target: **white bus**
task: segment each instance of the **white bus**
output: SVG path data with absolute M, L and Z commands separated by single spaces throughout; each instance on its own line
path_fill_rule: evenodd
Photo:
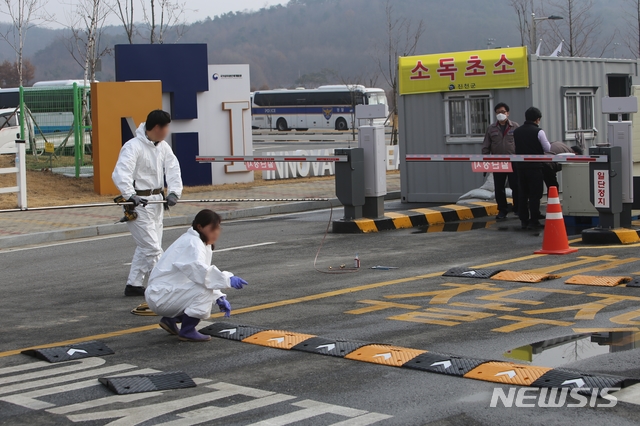
M 252 128 L 257 129 L 276 129 L 280 131 L 295 129 L 299 130 L 318 129 L 332 129 L 346 131 L 354 125 L 354 105 L 363 104 L 381 104 L 388 105 L 385 90 L 377 88 L 366 88 L 360 85 L 349 86 L 345 85 L 333 85 L 329 86 L 321 86 L 316 89 L 272 90 L 258 91 L 252 94 Z M 386 120 L 382 119 L 377 124 L 384 124 Z

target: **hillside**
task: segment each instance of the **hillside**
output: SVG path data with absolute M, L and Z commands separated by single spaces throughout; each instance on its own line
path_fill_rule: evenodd
M 253 12 L 231 13 L 190 24 L 179 42 L 203 42 L 208 44 L 209 63 L 248 63 L 252 66 L 252 87 L 291 87 L 301 77 L 306 81 L 338 80 L 352 80 L 359 76 L 373 76 L 377 71 L 375 56 L 380 54 L 380 46 L 386 36 L 385 0 L 293 0 L 286 7 L 277 6 Z M 416 22 L 423 18 L 426 30 L 417 49 L 420 53 L 478 49 L 486 48 L 488 38 L 495 39 L 495 46 L 513 46 L 521 44 L 515 14 L 509 4 L 509 0 L 494 0 L 491 4 L 474 0 L 405 0 L 392 2 L 397 18 L 408 18 Z M 81 69 L 70 56 L 67 47 L 68 31 L 34 28 L 28 35 L 26 54 L 36 66 L 36 80 L 70 78 L 81 76 Z M 604 35 L 613 34 L 621 9 L 608 9 L 605 0 L 596 0 L 593 14 L 605 17 L 601 30 Z M 108 27 L 101 40 L 102 46 L 110 46 L 127 41 L 119 27 Z M 114 79 L 114 57 L 105 57 L 102 62 L 102 71 L 98 73 L 99 80 L 106 81 Z M 5 43 L 0 43 L 0 60 L 11 59 L 15 56 Z M 167 42 L 176 42 L 176 35 L 170 35 Z M 615 41 L 624 45 L 619 32 Z M 618 55 L 622 50 L 626 47 L 618 47 Z

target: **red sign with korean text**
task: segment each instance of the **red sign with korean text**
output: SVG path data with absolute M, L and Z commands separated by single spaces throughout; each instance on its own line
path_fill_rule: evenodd
M 512 173 L 513 171 L 512 162 L 472 162 L 472 172 L 495 173 Z

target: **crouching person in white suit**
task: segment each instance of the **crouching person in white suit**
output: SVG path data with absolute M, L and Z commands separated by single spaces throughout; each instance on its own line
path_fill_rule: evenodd
M 229 272 L 219 270 L 216 266 L 211 264 L 213 247 L 221 232 L 221 217 L 211 210 L 202 210 L 196 215 L 191 228 L 170 246 L 157 263 L 150 276 L 145 298 L 151 310 L 162 317 L 159 325 L 171 334 L 178 335 L 180 340 L 197 342 L 211 340 L 210 336 L 199 333 L 196 328 L 199 322 L 210 317 L 214 301 L 228 318 L 231 312 L 231 306 L 220 289 L 230 288 L 241 289 L 248 283 Z M 176 325 L 181 322 L 181 329 Z

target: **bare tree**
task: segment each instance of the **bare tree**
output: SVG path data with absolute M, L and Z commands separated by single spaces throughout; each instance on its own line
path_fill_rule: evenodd
M 135 0 L 115 0 L 115 4 L 113 5 L 112 9 L 122 24 L 126 33 L 129 44 L 133 44 L 133 40 L 135 35 L 134 14 L 134 4 Z
M 168 0 L 149 0 L 149 5 L 147 6 L 144 0 L 141 0 L 144 21 L 149 31 L 149 42 L 152 44 L 156 43 L 160 44 L 164 43 L 166 34 L 169 29 L 175 29 L 178 39 L 184 34 L 185 26 L 185 19 L 186 3 L 178 0 L 174 1 Z
M 632 55 L 640 59 L 640 0 L 626 0 L 627 6 L 624 11 L 625 19 L 628 24 L 627 30 L 624 37 L 625 43 L 628 47 Z
M 111 47 L 100 47 L 100 41 L 104 25 L 106 20 L 113 10 L 108 0 L 76 0 L 75 7 L 75 14 L 71 19 L 71 40 L 69 40 L 67 47 L 75 61 L 83 68 L 85 86 L 90 82 L 94 82 L 98 63 L 102 57 L 111 53 Z
M 13 27 L 4 34 L 0 33 L 0 38 L 4 39 L 16 54 L 16 64 L 19 82 L 20 87 L 23 83 L 24 63 L 23 54 L 26 37 L 28 30 L 40 23 L 50 20 L 51 16 L 46 13 L 44 7 L 48 0 L 2 0 L 5 6 L 4 10 L 0 12 L 8 16 Z
M 517 27 L 520 34 L 521 42 L 521 46 L 526 46 L 531 45 L 532 51 L 535 51 L 537 42 L 536 40 L 531 40 L 530 29 L 530 23 L 531 15 L 533 12 L 533 0 L 509 0 L 510 4 L 516 13 L 517 17 Z
M 377 47 L 376 57 L 378 68 L 386 83 L 391 89 L 392 95 L 390 112 L 390 116 L 393 125 L 391 143 L 392 145 L 397 144 L 397 120 L 394 118 L 397 116 L 398 90 L 397 62 L 399 56 L 410 56 L 415 54 L 420 39 L 425 32 L 424 21 L 422 20 L 418 21 L 417 25 L 414 25 L 411 19 L 395 17 L 391 1 L 387 0 L 385 8 L 386 23 L 385 21 L 386 37 L 383 43 Z
M 613 40 L 615 33 L 608 38 L 602 38 L 600 29 L 603 21 L 602 16 L 594 16 L 592 12 L 593 8 L 593 0 L 553 0 L 549 2 L 552 9 L 565 19 L 558 21 L 550 21 L 551 26 L 555 40 L 558 44 L 563 40 L 566 44 L 566 49 L 568 56 L 572 57 L 593 55 L 602 56 Z

